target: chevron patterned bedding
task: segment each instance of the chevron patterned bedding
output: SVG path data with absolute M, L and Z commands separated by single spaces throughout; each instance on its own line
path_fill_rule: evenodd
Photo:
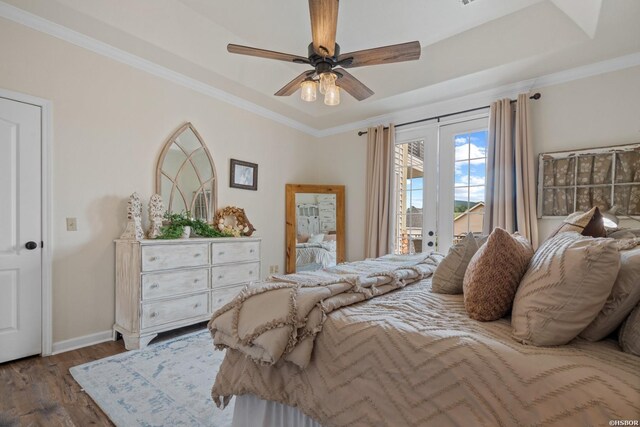
M 615 341 L 588 342 L 579 338 L 564 346 L 546 348 L 521 345 L 512 338 L 509 319 L 483 323 L 470 319 L 465 311 L 462 296 L 430 293 L 430 278 L 404 288 L 365 302 L 342 308 L 329 314 L 322 331 L 317 337 L 310 364 L 304 370 L 284 361 L 272 366 L 259 365 L 235 350 L 228 350 L 213 387 L 212 397 L 219 406 L 225 406 L 232 395 L 252 394 L 261 398 L 294 406 L 326 426 L 433 426 L 608 425 L 611 420 L 636 420 L 640 418 L 640 358 L 622 352 Z

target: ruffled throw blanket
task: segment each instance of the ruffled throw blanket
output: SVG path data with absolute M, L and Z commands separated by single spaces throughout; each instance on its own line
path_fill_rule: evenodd
M 269 280 L 246 287 L 230 302 L 213 314 L 209 327 L 217 349 L 231 348 L 240 351 L 257 363 L 272 365 L 281 360 L 289 361 L 304 369 L 309 363 L 316 335 L 321 331 L 327 314 L 339 308 L 370 299 L 419 281 L 432 275 L 444 255 L 436 253 L 407 256 L 386 256 L 381 258 L 339 265 L 325 270 L 280 276 L 274 276 Z

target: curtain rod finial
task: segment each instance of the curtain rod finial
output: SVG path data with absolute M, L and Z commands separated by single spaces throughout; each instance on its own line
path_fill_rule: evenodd
M 537 100 L 541 98 L 541 94 L 538 92 L 536 93 L 530 97 L 530 99 Z

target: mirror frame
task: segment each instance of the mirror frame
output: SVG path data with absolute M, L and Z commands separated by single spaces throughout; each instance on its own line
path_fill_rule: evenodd
M 176 131 L 171 134 L 164 144 L 156 165 L 156 178 L 155 193 L 161 195 L 166 211 L 173 212 L 171 209 L 170 200 L 166 200 L 164 195 L 161 194 L 162 186 L 162 168 L 166 155 L 178 136 L 179 137 L 185 130 L 190 129 L 194 134 L 202 146 L 206 154 L 211 166 L 213 174 L 213 186 L 209 206 L 208 217 L 205 222 L 211 222 L 216 215 L 217 207 L 217 199 L 218 177 L 215 164 L 207 146 L 199 133 L 191 123 L 187 122 L 179 127 Z M 196 166 L 192 164 L 194 168 Z
M 296 194 L 303 193 L 336 194 L 336 263 L 339 264 L 345 261 L 345 185 L 322 185 L 300 184 L 286 184 L 286 203 L 285 207 L 286 219 L 286 264 L 285 268 L 287 274 L 296 273 L 296 232 L 297 228 L 296 209 Z

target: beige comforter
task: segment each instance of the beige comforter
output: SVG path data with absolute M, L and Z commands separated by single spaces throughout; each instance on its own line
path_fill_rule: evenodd
M 521 345 L 512 339 L 509 319 L 483 323 L 470 319 L 465 312 L 462 295 L 443 295 L 430 293 L 430 279 L 417 283 L 360 304 L 353 305 L 331 312 L 317 337 L 309 365 L 303 370 L 290 363 L 280 362 L 273 366 L 258 365 L 238 351 L 228 350 L 213 387 L 212 396 L 218 405 L 226 404 L 231 395 L 252 394 L 262 398 L 294 406 L 326 426 L 493 426 L 548 425 L 568 426 L 609 425 L 609 420 L 640 419 L 640 358 L 620 351 L 616 342 L 611 340 L 593 343 L 578 338 L 565 347 L 543 348 Z
M 244 289 L 237 297 L 213 314 L 209 327 L 217 348 L 231 348 L 242 352 L 256 362 L 264 364 L 274 364 L 283 359 L 304 369 L 309 363 L 316 335 L 321 330 L 327 314 L 339 308 L 379 296 L 430 276 L 444 256 L 437 253 L 409 256 L 387 256 L 377 259 L 344 264 L 320 271 L 278 276 Z

